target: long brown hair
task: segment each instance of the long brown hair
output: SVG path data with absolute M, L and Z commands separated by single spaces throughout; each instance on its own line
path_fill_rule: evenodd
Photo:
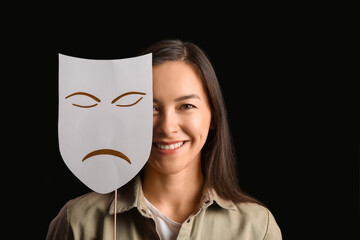
M 209 99 L 212 115 L 211 126 L 208 137 L 202 150 L 202 154 L 201 165 L 206 187 L 213 188 L 220 197 L 237 202 L 259 202 L 240 190 L 237 178 L 235 156 L 230 134 L 225 104 L 219 83 L 214 70 L 208 58 L 202 50 L 196 44 L 189 42 L 183 42 L 179 40 L 164 40 L 151 45 L 140 54 L 152 53 L 153 63 L 153 67 L 167 61 L 183 61 L 193 66 L 201 78 Z

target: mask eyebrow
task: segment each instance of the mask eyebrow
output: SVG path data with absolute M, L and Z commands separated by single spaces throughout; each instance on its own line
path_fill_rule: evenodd
M 122 94 L 114 99 L 111 103 L 112 104 L 114 103 L 121 98 L 125 96 L 133 94 L 146 95 L 146 93 L 140 92 L 130 91 L 132 92 L 127 92 L 123 94 Z
M 100 99 L 96 97 L 91 94 L 84 92 L 76 92 L 72 94 L 71 94 L 64 98 L 66 99 L 75 95 L 84 95 L 89 97 L 93 99 L 98 102 L 102 102 L 101 101 Z

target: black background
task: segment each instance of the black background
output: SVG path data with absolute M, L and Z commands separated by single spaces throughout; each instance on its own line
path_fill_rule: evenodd
M 59 153 L 57 133 L 58 103 L 58 53 L 85 58 L 106 59 L 132 57 L 150 44 L 163 39 L 178 39 L 194 42 L 205 51 L 214 67 L 226 101 L 230 124 L 238 161 L 239 182 L 242 189 L 267 205 L 275 217 L 282 231 L 284 239 L 315 239 L 326 236 L 341 236 L 345 239 L 349 239 L 359 232 L 359 133 L 358 129 L 359 91 L 349 70 L 354 66 L 343 54 L 347 49 L 342 44 L 338 49 L 333 37 L 338 35 L 329 30 L 333 22 L 319 21 L 305 21 L 310 16 L 299 14 L 294 19 L 291 12 L 284 14 L 261 14 L 255 10 L 250 14 L 231 13 L 220 16 L 215 12 L 206 12 L 206 17 L 197 16 L 200 10 L 188 10 L 175 24 L 174 19 L 180 15 L 165 14 L 156 19 L 136 21 L 131 18 L 125 20 L 117 17 L 122 13 L 100 18 L 94 13 L 86 17 L 74 16 L 69 20 L 66 11 L 54 14 L 50 12 L 37 20 L 29 22 L 25 20 L 11 30 L 4 47 L 9 55 L 11 82 L 11 108 L 5 118 L 10 122 L 4 126 L 16 125 L 16 133 L 6 138 L 10 144 L 6 147 L 14 156 L 11 161 L 20 180 L 10 186 L 11 215 L 15 218 L 10 225 L 30 228 L 27 234 L 39 239 L 44 239 L 50 222 L 67 201 L 90 191 L 67 169 Z M 344 38 L 346 32 L 339 29 Z

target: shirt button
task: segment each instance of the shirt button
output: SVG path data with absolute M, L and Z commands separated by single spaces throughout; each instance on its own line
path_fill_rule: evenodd
M 141 211 L 145 214 L 147 214 L 147 211 L 145 209 L 141 209 Z

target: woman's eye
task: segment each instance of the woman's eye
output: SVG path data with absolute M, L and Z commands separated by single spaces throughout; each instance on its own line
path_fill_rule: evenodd
M 191 104 L 184 104 L 182 105 L 181 105 L 180 109 L 186 110 L 195 108 L 195 106 Z

